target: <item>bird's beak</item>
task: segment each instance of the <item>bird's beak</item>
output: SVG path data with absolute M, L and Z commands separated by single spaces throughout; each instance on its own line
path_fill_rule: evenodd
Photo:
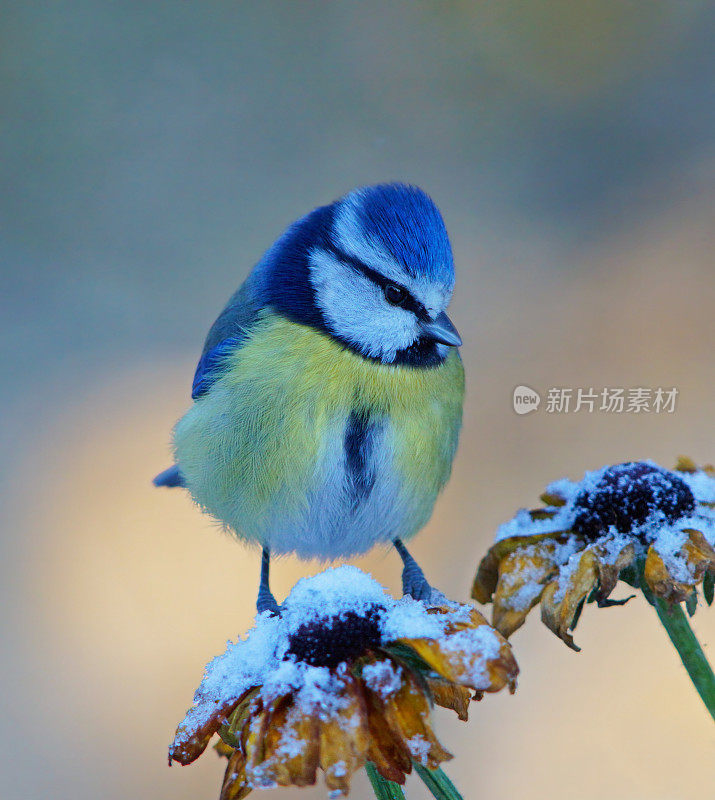
M 445 312 L 441 312 L 435 320 L 421 324 L 421 335 L 434 341 L 451 346 L 458 347 L 462 345 L 462 340 L 457 330 Z

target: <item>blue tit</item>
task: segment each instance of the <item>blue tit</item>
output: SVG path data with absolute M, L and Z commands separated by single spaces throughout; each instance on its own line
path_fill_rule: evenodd
M 464 384 L 459 334 L 445 312 L 454 289 L 454 263 L 448 235 L 438 208 L 420 188 L 400 184 L 384 184 L 357 189 L 327 206 L 319 207 L 290 226 L 261 259 L 210 328 L 194 377 L 191 407 L 175 426 L 173 439 L 175 464 L 153 480 L 157 486 L 185 486 L 197 504 L 242 540 L 263 546 L 258 610 L 279 611 L 267 581 L 271 553 L 329 560 L 361 554 L 379 544 L 394 543 L 403 561 L 404 592 L 425 600 L 432 588 L 403 545 L 429 521 L 436 498 L 450 476 L 461 424 Z

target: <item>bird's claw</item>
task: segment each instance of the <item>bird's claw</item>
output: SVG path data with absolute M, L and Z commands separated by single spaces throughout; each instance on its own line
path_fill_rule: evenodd
M 273 616 L 281 616 L 281 609 L 271 591 L 262 589 L 259 592 L 256 604 L 258 614 L 269 612 Z
M 433 588 L 427 581 L 421 568 L 413 561 L 405 565 L 402 575 L 403 594 L 411 596 L 414 599 L 423 602 L 429 602 L 433 593 Z

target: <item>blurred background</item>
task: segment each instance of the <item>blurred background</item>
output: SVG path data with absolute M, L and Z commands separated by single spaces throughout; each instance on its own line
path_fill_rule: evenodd
M 715 4 L 698 0 L 434 2 L 75 2 L 4 3 L 0 27 L 1 314 L 0 660 L 0 796 L 10 799 L 216 798 L 224 764 L 210 752 L 191 767 L 166 769 L 166 748 L 209 659 L 251 625 L 260 559 L 225 536 L 178 491 L 155 491 L 149 479 L 168 464 L 171 426 L 187 407 L 192 374 L 206 331 L 229 295 L 283 228 L 302 214 L 360 184 L 396 179 L 417 183 L 433 195 L 447 221 L 459 270 L 451 314 L 463 335 L 468 388 L 463 435 L 451 482 L 413 551 L 434 584 L 463 599 L 497 525 L 536 498 L 548 481 L 623 460 L 651 458 L 667 466 L 682 452 L 701 462 L 715 459 L 713 341 L 715 222 Z M 586 610 L 576 635 L 583 652 L 572 653 L 540 624 L 537 611 L 512 639 L 523 671 L 517 695 L 488 697 L 474 708 L 468 727 L 440 714 L 441 738 L 457 757 L 447 769 L 468 798 L 683 800 L 706 797 L 715 780 L 715 730 L 651 609 L 639 597 L 623 608 Z M 511 391 L 521 383 L 545 394 L 549 387 L 678 387 L 678 403 L 673 414 L 514 414 Z M 377 551 L 357 563 L 396 592 L 400 583 L 397 555 Z M 287 558 L 275 566 L 273 586 L 280 600 L 299 576 L 320 568 Z M 700 608 L 693 625 L 715 659 L 715 609 Z M 326 796 L 323 789 L 265 794 L 308 799 Z M 370 797 L 365 780 L 356 779 L 353 797 Z M 410 798 L 427 797 L 413 781 Z

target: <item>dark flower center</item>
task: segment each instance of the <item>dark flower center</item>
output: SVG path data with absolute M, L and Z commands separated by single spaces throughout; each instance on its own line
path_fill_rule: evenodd
M 630 462 L 608 468 L 594 487 L 584 490 L 575 501 L 577 515 L 572 530 L 593 541 L 605 533 L 612 524 L 620 533 L 634 533 L 642 539 L 644 532 L 636 530 L 647 521 L 663 521 L 669 523 L 692 512 L 695 508 L 695 500 L 692 492 L 685 482 L 673 473 L 661 468 L 640 462 Z
M 381 643 L 380 613 L 385 610 L 379 606 L 371 606 L 363 615 L 350 611 L 337 615 L 301 625 L 290 637 L 287 655 L 312 666 L 335 667 L 341 663 L 350 661 L 362 655 L 367 651 L 377 649 Z

